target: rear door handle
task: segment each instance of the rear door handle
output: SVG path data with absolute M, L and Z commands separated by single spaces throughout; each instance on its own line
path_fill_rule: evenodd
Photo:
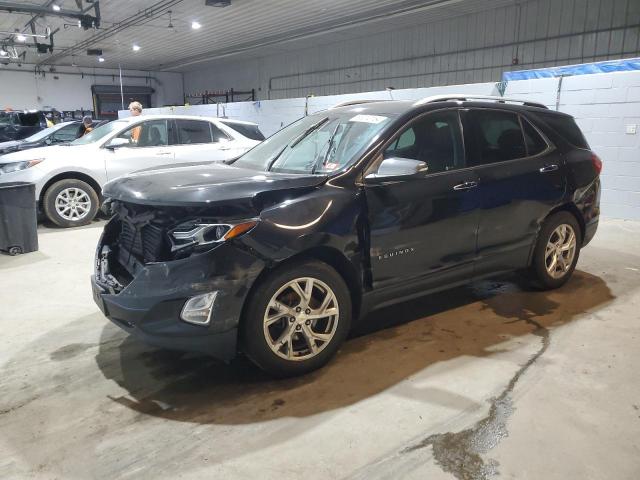
M 548 164 L 550 165 L 546 165 L 539 169 L 540 173 L 545 173 L 555 171 L 559 169 L 559 166 L 555 164 Z
M 155 155 L 160 156 L 172 155 L 174 153 L 172 152 L 159 152 Z
M 478 186 L 478 183 L 475 181 L 467 181 L 469 182 L 464 182 L 453 187 L 453 190 L 458 191 L 462 190 L 466 190 L 474 188 Z

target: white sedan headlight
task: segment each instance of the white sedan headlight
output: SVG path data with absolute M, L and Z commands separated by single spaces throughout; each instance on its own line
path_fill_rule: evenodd
M 26 169 L 38 164 L 42 162 L 45 159 L 36 159 L 32 160 L 22 161 L 17 162 L 13 162 L 4 164 L 0 164 L 0 174 L 5 174 Z

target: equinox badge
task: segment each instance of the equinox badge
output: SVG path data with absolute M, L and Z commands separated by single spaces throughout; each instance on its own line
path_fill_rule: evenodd
M 377 254 L 377 259 L 380 260 L 384 260 L 392 258 L 397 256 L 409 254 L 415 252 L 415 249 L 412 247 L 408 247 L 410 248 L 405 248 L 378 255 Z

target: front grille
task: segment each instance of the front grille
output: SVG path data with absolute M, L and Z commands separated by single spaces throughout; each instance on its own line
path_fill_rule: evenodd
M 136 225 L 123 218 L 119 242 L 120 245 L 143 261 L 144 263 L 160 261 L 164 259 L 164 255 L 167 249 L 167 245 L 165 239 L 165 230 L 162 226 L 151 223 L 147 224 L 136 229 Z

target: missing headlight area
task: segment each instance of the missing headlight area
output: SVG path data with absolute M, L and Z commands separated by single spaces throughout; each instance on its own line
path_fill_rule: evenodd
M 109 246 L 111 253 L 131 275 L 135 275 L 140 267 L 149 263 L 169 261 L 187 257 L 194 253 L 205 251 L 215 247 L 216 243 L 223 241 L 238 222 L 230 219 L 247 213 L 233 207 L 189 208 L 142 205 L 117 201 L 111 201 L 109 207 L 109 212 L 113 215 L 112 222 L 105 232 L 104 244 Z

